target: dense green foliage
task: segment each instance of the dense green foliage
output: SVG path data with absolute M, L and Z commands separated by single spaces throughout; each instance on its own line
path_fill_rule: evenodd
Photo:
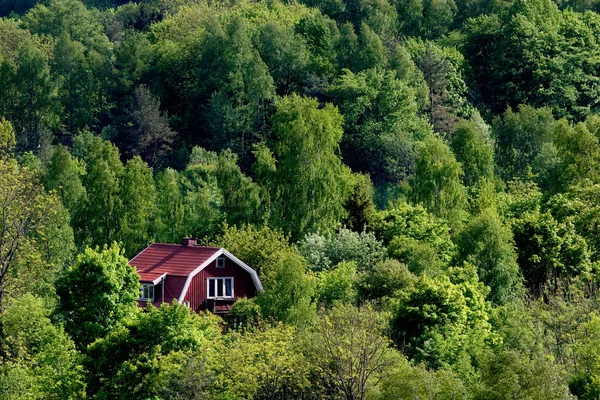
M 600 397 L 600 165 L 600 2 L 596 0 L 372 0 L 224 1 L 0 0 L 0 400 L 33 399 L 314 399 L 375 400 L 410 399 L 595 399 Z M 127 260 L 152 242 L 178 243 L 185 235 L 228 250 L 256 270 L 265 289 L 254 298 L 237 300 L 226 320 L 208 313 L 194 314 L 182 303 L 140 309 L 138 276 Z

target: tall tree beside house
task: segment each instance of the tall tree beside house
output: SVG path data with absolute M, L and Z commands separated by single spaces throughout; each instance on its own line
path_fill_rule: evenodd
M 156 200 L 157 212 L 153 230 L 156 236 L 158 242 L 176 243 L 183 237 L 191 233 L 186 231 L 187 222 L 185 216 L 186 214 L 184 198 L 179 185 L 179 173 L 171 168 L 168 168 L 155 174 L 157 195 Z
M 87 345 L 104 336 L 114 329 L 118 322 L 133 315 L 138 311 L 137 300 L 140 296 L 139 287 L 139 277 L 135 269 L 128 265 L 128 261 L 122 254 L 122 249 L 114 242 L 110 249 L 105 246 L 103 250 L 87 248 L 77 257 L 76 261 L 62 272 L 56 283 L 56 290 L 60 300 L 57 311 L 65 323 L 65 329 L 73 339 L 79 349 L 85 349 Z
M 229 150 L 225 150 L 219 154 L 215 174 L 217 181 L 223 200 L 222 208 L 227 222 L 233 225 L 252 223 L 259 224 L 265 222 L 265 214 L 261 204 L 261 190 L 259 186 L 243 173 L 237 163 L 239 157 Z
M 126 163 L 124 170 L 120 196 L 123 209 L 120 213 L 122 218 L 121 225 L 121 238 L 125 254 L 131 257 L 147 245 L 150 240 L 153 236 L 152 228 L 153 224 L 153 220 L 156 216 L 156 188 L 152 171 L 144 161 L 139 156 L 135 156 Z
M 120 398 L 128 400 L 158 398 L 164 398 L 164 394 L 174 391 L 181 366 L 181 360 L 191 356 L 209 362 L 213 365 L 217 362 L 216 357 L 221 344 L 222 327 L 220 318 L 208 314 L 200 315 L 190 312 L 188 307 L 176 303 L 170 306 L 164 303 L 160 308 L 150 307 L 147 312 L 139 312 L 132 318 L 112 329 L 87 348 L 86 368 L 91 372 L 88 376 L 87 393 L 95 398 L 102 399 Z M 202 393 L 198 393 L 200 399 L 204 399 Z M 205 373 L 210 374 L 210 370 Z
M 63 146 L 59 144 L 54 151 L 47 166 L 44 179 L 45 187 L 49 190 L 54 190 L 61 199 L 64 205 L 71 214 L 72 222 L 77 217 L 77 213 L 81 212 L 81 208 L 85 202 L 86 192 L 82 184 L 82 177 L 85 173 L 85 168 L 78 160 L 73 158 L 67 149 Z
M 279 230 L 274 230 L 266 226 L 260 228 L 253 226 L 246 226 L 241 228 L 225 226 L 216 244 L 229 250 L 239 258 L 256 270 L 264 287 L 264 291 L 258 295 L 255 301 L 261 308 L 262 315 L 268 319 L 301 325 L 307 324 L 315 316 L 315 305 L 313 300 L 315 290 L 315 283 L 312 275 L 306 273 L 307 267 L 306 262 L 294 246 L 290 244 L 287 237 Z
M 342 117 L 334 106 L 328 104 L 323 108 L 319 108 L 318 101 L 293 95 L 280 100 L 277 105 L 277 110 L 272 120 L 273 128 L 277 141 L 272 144 L 273 157 L 276 161 L 276 169 L 264 184 L 271 187 L 273 203 L 273 223 L 295 238 L 301 237 L 303 233 L 332 229 L 344 215 L 343 205 L 350 192 L 351 175 L 349 170 L 338 157 L 339 145 L 342 135 Z
M 72 256 L 73 246 L 73 233 L 68 224 L 68 215 L 56 197 L 46 193 L 34 173 L 29 168 L 21 167 L 13 160 L 0 159 L 0 214 L 2 218 L 0 233 L 0 310 L 6 297 L 14 297 L 30 291 L 48 295 L 51 288 L 49 281 L 56 272 Z
M 87 193 L 87 199 L 80 215 L 75 224 L 76 237 L 79 245 L 102 245 L 120 240 L 122 211 L 121 184 L 123 177 L 124 168 L 119 156 L 118 149 L 108 141 L 102 140 L 88 132 L 80 135 L 75 138 L 73 150 L 75 156 L 81 159 L 86 164 L 86 173 L 82 180 Z

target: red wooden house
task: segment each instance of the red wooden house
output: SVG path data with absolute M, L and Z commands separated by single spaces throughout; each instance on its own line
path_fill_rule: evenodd
M 240 297 L 254 297 L 258 291 L 262 291 L 262 286 L 257 274 L 254 270 L 223 248 L 200 246 L 196 245 L 196 240 L 184 239 L 183 244 L 173 244 L 153 243 L 129 261 L 129 265 L 135 266 L 140 277 L 141 294 L 138 304 L 146 308 L 148 301 L 155 306 L 160 306 L 162 302 L 171 304 L 174 299 L 196 311 L 207 310 L 217 314 L 228 314 L 232 304 Z

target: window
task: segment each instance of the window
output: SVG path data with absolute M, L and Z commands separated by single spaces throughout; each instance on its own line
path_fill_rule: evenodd
M 225 266 L 225 257 L 218 257 L 216 261 L 216 267 L 219 268 L 224 268 Z
M 141 287 L 141 291 L 140 300 L 147 301 L 145 300 L 150 300 L 152 303 L 154 300 L 154 285 L 152 284 L 142 284 Z
M 233 280 L 232 276 L 227 278 L 207 278 L 208 292 L 208 298 L 231 298 L 234 296 L 233 289 Z

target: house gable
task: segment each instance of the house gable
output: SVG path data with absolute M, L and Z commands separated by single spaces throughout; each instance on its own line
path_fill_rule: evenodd
M 187 304 L 195 310 L 205 306 L 205 301 L 208 296 L 208 278 L 222 278 L 217 283 L 233 287 L 233 295 L 229 298 L 251 297 L 263 289 L 257 274 L 254 270 L 223 248 L 209 247 L 186 244 L 184 240 L 184 245 L 154 243 L 130 260 L 129 264 L 136 267 L 140 276 L 140 284 L 154 284 L 152 305 L 159 306 L 164 302 L 171 304 L 176 299 L 179 303 Z M 147 300 L 141 300 L 137 303 L 144 308 L 147 304 Z
M 206 265 L 193 276 L 190 280 L 186 293 L 182 293 L 182 303 L 187 304 L 195 311 L 207 309 L 206 301 L 209 297 L 209 280 L 213 280 L 230 279 L 232 287 L 231 300 L 243 297 L 253 297 L 257 294 L 257 289 L 251 274 L 239 265 L 234 260 L 223 253 Z M 225 261 L 222 267 L 216 266 L 220 257 Z

